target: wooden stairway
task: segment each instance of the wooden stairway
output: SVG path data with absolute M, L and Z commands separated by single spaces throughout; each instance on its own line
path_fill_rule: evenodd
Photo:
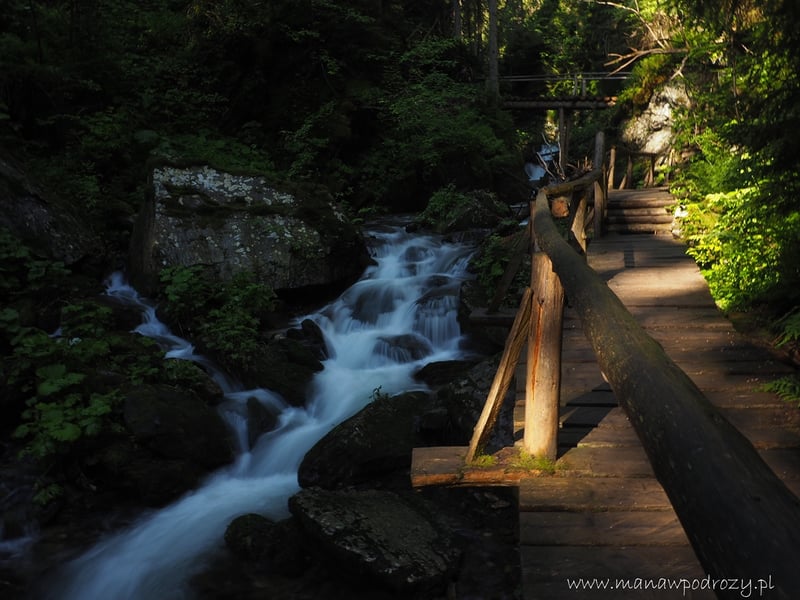
M 673 214 L 671 208 L 676 202 L 666 188 L 647 188 L 641 189 L 609 190 L 606 226 L 608 232 L 617 233 L 671 233 Z

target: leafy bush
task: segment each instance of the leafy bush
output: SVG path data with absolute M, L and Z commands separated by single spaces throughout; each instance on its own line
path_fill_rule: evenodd
M 485 239 L 475 257 L 471 262 L 471 269 L 476 272 L 478 282 L 487 298 L 492 298 L 515 250 L 518 250 L 525 232 L 519 232 L 511 236 L 503 237 L 495 233 Z M 518 301 L 515 292 L 529 285 L 530 268 L 528 256 L 526 265 L 525 260 L 515 275 L 505 300 L 506 304 L 516 307 Z
M 130 333 L 111 330 L 111 309 L 89 300 L 65 305 L 62 310 L 61 335 L 49 335 L 35 327 L 20 327 L 6 311 L 2 323 L 6 333 L 15 333 L 11 340 L 12 352 L 4 360 L 7 382 L 18 395 L 25 397 L 25 408 L 21 414 L 22 423 L 15 429 L 14 436 L 27 441 L 22 452 L 44 462 L 62 458 L 70 453 L 73 445 L 102 434 L 120 432 L 119 415 L 115 414 L 119 400 L 118 383 L 125 382 L 139 384 L 145 381 L 153 381 L 161 376 L 163 354 L 152 340 Z
M 0 228 L 0 298 L 10 300 L 22 294 L 31 295 L 37 295 L 41 298 L 52 296 L 54 292 L 62 287 L 69 272 L 61 262 L 47 259 L 39 256 L 32 250 L 13 235 L 5 228 Z
M 165 310 L 171 321 L 179 326 L 186 336 L 195 340 L 202 349 L 209 352 L 223 364 L 233 367 L 235 371 L 246 371 L 256 367 L 258 351 L 262 348 L 261 329 L 263 318 L 274 309 L 276 296 L 268 286 L 255 281 L 253 274 L 244 272 L 236 275 L 229 282 L 221 283 L 212 281 L 202 266 L 185 267 L 177 266 L 162 270 L 160 277 L 166 302 Z
M 788 256 L 795 256 L 800 243 L 800 212 L 784 214 L 764 201 L 758 189 L 739 189 L 732 192 L 707 195 L 704 202 L 689 206 L 689 214 L 684 221 L 684 235 L 690 246 L 688 253 L 696 259 L 709 283 L 713 296 L 722 309 L 741 309 L 763 301 L 779 307 L 787 304 L 791 306 L 800 299 L 800 294 L 797 290 L 798 275 Z
M 441 223 L 446 223 L 452 220 L 458 206 L 466 204 L 470 202 L 470 198 L 465 194 L 456 190 L 455 185 L 451 183 L 445 187 L 438 190 L 432 194 L 425 209 L 418 217 L 418 221 L 425 226 L 434 227 Z

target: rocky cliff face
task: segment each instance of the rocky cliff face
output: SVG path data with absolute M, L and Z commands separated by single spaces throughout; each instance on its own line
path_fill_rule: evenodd
M 48 258 L 61 261 L 68 266 L 89 258 L 96 259 L 104 253 L 99 239 L 84 220 L 80 219 L 68 205 L 57 197 L 48 194 L 32 181 L 17 162 L 0 151 L 0 227 L 8 228 L 14 235 Z
M 623 133 L 624 141 L 640 152 L 659 156 L 663 160 L 671 150 L 673 138 L 673 114 L 675 110 L 689 105 L 689 100 L 685 89 L 682 85 L 675 83 L 670 83 L 654 93 L 646 109 L 639 115 L 629 121 Z
M 311 195 L 303 198 L 272 188 L 263 177 L 225 173 L 206 166 L 178 167 L 165 165 L 153 169 L 148 197 L 143 205 L 134 232 L 131 249 L 131 276 L 137 288 L 149 292 L 153 290 L 160 270 L 172 266 L 204 265 L 214 270 L 216 275 L 225 280 L 242 271 L 252 271 L 260 283 L 265 283 L 278 292 L 349 284 L 360 275 L 367 261 L 365 246 L 359 232 L 331 204 Z

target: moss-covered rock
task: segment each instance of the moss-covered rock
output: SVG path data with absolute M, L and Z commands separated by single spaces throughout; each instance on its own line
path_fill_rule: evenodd
M 46 257 L 71 265 L 87 259 L 92 261 L 105 254 L 100 238 L 89 226 L 86 220 L 73 207 L 53 193 L 47 192 L 30 179 L 21 165 L 4 152 L 0 152 L 0 227 L 6 227 L 17 237 Z
M 476 190 L 464 193 L 456 191 L 454 186 L 441 189 L 432 195 L 427 206 L 416 221 L 418 225 L 431 229 L 439 233 L 448 233 L 465 231 L 475 229 L 491 229 L 496 227 L 511 216 L 509 207 L 498 200 L 493 193 L 482 190 Z

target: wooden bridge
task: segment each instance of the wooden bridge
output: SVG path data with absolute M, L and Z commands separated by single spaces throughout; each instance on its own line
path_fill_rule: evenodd
M 514 322 L 495 383 L 470 448 L 415 448 L 412 469 L 412 485 L 516 485 L 519 489 L 519 545 L 524 598 L 795 598 L 800 591 L 800 449 L 800 412 L 763 390 L 763 384 L 793 370 L 737 333 L 717 309 L 696 264 L 656 218 L 651 229 L 636 217 L 632 233 L 604 233 L 608 213 L 627 201 L 629 211 L 669 197 L 665 189 L 612 192 L 605 207 L 602 186 L 594 185 L 596 197 L 581 204 L 600 215 L 580 220 L 596 227 L 585 258 L 568 246 L 552 224 L 547 190 L 540 191 L 531 213 L 537 249 L 533 262 L 535 272 L 541 254 L 563 285 L 568 302 L 561 319 L 556 315 L 560 332 L 555 359 L 540 345 L 548 326 L 534 315 L 548 304 L 529 289 Z M 514 423 L 516 446 L 481 456 L 483 430 L 492 426 L 501 401 L 515 393 Z M 550 447 L 555 462 L 525 463 L 526 451 Z M 535 375 L 542 365 L 559 365 L 560 380 Z M 503 373 L 505 361 L 513 366 L 517 384 L 505 393 L 513 378 Z M 555 417 L 542 413 L 541 403 L 551 403 Z M 543 429 L 547 430 L 528 440 L 529 428 Z

